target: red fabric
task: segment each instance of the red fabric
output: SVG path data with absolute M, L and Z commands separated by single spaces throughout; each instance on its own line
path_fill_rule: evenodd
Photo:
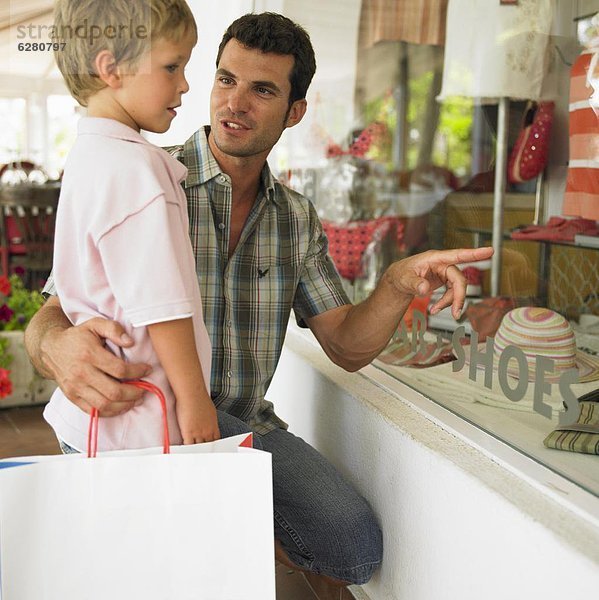
M 531 240 L 566 241 L 573 242 L 575 234 L 599 235 L 599 229 L 595 221 L 581 218 L 567 219 L 560 217 L 554 216 L 549 219 L 546 225 L 541 226 L 531 225 L 511 233 L 511 238 L 517 240 L 522 240 L 526 239 Z
M 388 234 L 391 227 L 396 226 L 396 241 L 398 248 L 402 248 L 404 225 L 398 217 L 388 216 L 372 220 L 356 221 L 341 225 L 326 221 L 322 222 L 324 230 L 329 242 L 329 253 L 339 273 L 343 277 L 352 281 L 362 275 L 362 257 L 366 247 L 378 236 L 379 240 Z
M 485 341 L 486 337 L 491 337 L 495 335 L 503 318 L 506 314 L 517 306 L 515 299 L 508 297 L 488 297 L 479 302 L 469 304 L 465 312 L 466 319 L 469 321 L 472 327 L 479 335 L 479 342 Z
M 483 272 L 476 267 L 470 266 L 463 269 L 462 272 L 468 284 L 477 285 L 481 285 L 483 278 Z
M 8 216 L 5 221 L 6 233 L 9 248 L 9 252 L 11 255 L 18 254 L 26 254 L 26 246 L 22 243 L 23 235 L 18 226 L 13 216 Z

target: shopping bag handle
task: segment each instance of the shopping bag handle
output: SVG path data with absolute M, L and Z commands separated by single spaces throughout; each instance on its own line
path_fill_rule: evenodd
M 166 401 L 163 392 L 156 385 L 144 380 L 124 380 L 122 382 L 142 389 L 155 394 L 158 398 L 160 402 L 162 410 L 163 432 L 163 454 L 170 454 L 170 442 L 167 418 Z M 88 432 L 87 453 L 88 458 L 95 458 L 97 453 L 97 447 L 99 412 L 97 408 L 92 407 Z

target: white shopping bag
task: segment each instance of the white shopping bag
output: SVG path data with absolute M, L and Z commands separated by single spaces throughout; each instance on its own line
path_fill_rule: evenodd
M 209 443 L 171 448 L 171 454 L 162 454 L 162 449 L 103 453 L 92 459 L 79 455 L 22 458 L 0 461 L 0 600 L 275 600 L 271 455 L 265 452 L 239 446 L 248 438 L 244 435 Z

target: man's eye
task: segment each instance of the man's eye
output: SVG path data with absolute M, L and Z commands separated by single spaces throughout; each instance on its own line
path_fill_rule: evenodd
M 229 85 L 233 83 L 233 81 L 231 78 L 227 77 L 220 77 L 219 79 L 220 83 L 224 84 L 225 85 Z
M 257 88 L 258 93 L 264 95 L 271 95 L 272 93 L 272 91 L 270 89 L 262 87 L 258 87 L 260 88 Z

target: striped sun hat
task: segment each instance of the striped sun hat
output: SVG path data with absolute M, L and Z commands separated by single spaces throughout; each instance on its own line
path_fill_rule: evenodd
M 535 375 L 536 356 L 540 355 L 554 360 L 556 369 L 551 373 L 546 373 L 546 381 L 557 382 L 564 371 L 575 368 L 579 371 L 579 384 L 599 379 L 599 359 L 576 348 L 575 336 L 567 320 L 560 314 L 547 308 L 535 307 L 524 307 L 511 310 L 504 317 L 496 333 L 494 340 L 494 351 L 497 358 L 507 346 L 516 346 L 523 351 L 527 359 L 529 381 L 534 381 Z M 520 374 L 516 360 L 509 360 L 508 374 L 518 379 Z

